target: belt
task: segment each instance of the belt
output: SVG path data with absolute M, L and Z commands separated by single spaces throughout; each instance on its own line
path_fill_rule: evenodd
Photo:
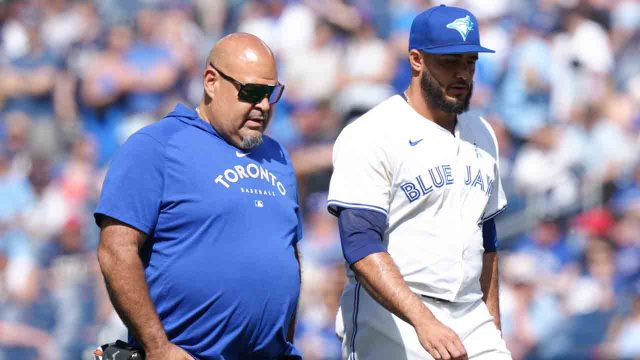
M 436 301 L 437 302 L 448 303 L 452 303 L 452 301 L 447 300 L 435 297 L 422 294 L 420 294 L 421 297 Z

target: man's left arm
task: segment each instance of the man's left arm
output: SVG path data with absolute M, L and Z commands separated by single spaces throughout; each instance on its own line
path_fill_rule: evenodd
M 485 302 L 490 313 L 493 317 L 497 328 L 501 330 L 501 324 L 499 304 L 499 274 L 498 265 L 497 242 L 497 237 L 495 223 L 492 219 L 483 224 L 483 242 L 485 250 L 483 257 L 483 261 L 482 270 L 480 278 L 481 289 L 483 294 L 483 301 Z
M 507 201 L 502 184 L 499 167 L 499 149 L 496 135 L 488 122 L 481 118 L 482 122 L 485 126 L 492 140 L 492 144 L 487 144 L 485 150 L 492 154 L 495 160 L 494 177 L 494 181 L 489 186 L 491 190 L 489 199 L 483 215 L 482 232 L 484 249 L 482 270 L 480 280 L 481 289 L 483 293 L 483 301 L 485 302 L 490 313 L 493 316 L 496 327 L 501 331 L 501 323 L 499 303 L 499 272 L 497 248 L 497 234 L 495 222 L 495 217 L 505 209 L 507 205 Z
M 497 252 L 485 252 L 483 255 L 483 266 L 480 281 L 483 294 L 483 301 L 485 302 L 490 313 L 493 317 L 497 328 L 501 330 L 501 325 L 499 305 L 498 261 L 498 257 Z
M 292 343 L 294 342 L 295 330 L 297 314 L 297 303 L 293 314 L 288 327 L 287 340 Z M 298 248 L 297 249 L 297 244 L 294 244 L 294 251 L 296 259 L 298 263 L 299 273 L 300 283 L 302 279 L 301 276 L 301 265 Z

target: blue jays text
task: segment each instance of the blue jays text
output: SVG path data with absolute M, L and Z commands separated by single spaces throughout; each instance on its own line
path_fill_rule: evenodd
M 414 181 L 405 182 L 400 186 L 410 202 L 412 202 L 431 193 L 436 189 L 454 184 L 454 180 L 451 165 L 441 165 L 428 169 L 428 178 L 426 174 L 417 176 Z M 476 172 L 473 172 L 471 166 L 466 165 L 466 175 L 464 180 L 464 184 L 471 187 L 475 187 L 485 193 L 487 197 L 490 195 L 494 184 L 494 179 L 488 176 L 484 176 L 479 168 Z M 430 180 L 430 182 L 425 182 L 425 179 Z

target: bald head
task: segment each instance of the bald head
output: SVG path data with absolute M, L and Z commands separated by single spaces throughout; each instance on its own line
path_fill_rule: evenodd
M 243 76 L 248 76 L 255 79 L 262 78 L 265 80 L 276 80 L 276 65 L 273 53 L 269 47 L 260 39 L 252 34 L 244 33 L 233 33 L 222 38 L 214 45 L 209 54 L 208 63 L 212 63 L 218 68 L 238 76 L 240 81 Z
M 272 115 L 273 107 L 269 97 L 278 89 L 278 98 L 282 93 L 283 87 L 278 81 L 277 77 L 276 64 L 273 53 L 265 43 L 256 36 L 245 33 L 233 33 L 219 40 L 210 51 L 203 78 L 204 92 L 203 99 L 198 107 L 205 120 L 211 123 L 218 133 L 234 146 L 243 149 L 249 149 L 259 145 L 262 141 L 262 135 L 266 128 Z

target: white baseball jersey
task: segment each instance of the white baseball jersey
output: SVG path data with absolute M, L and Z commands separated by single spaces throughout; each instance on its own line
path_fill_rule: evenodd
M 409 287 L 416 293 L 455 302 L 471 302 L 482 298 L 479 279 L 481 274 L 483 253 L 482 222 L 495 216 L 505 208 L 506 200 L 499 177 L 497 142 L 492 129 L 484 119 L 459 116 L 454 134 L 418 114 L 401 96 L 396 95 L 386 100 L 346 127 L 339 136 L 334 147 L 333 159 L 334 171 L 331 179 L 328 204 L 331 211 L 339 207 L 374 210 L 387 215 L 388 226 L 383 238 L 383 242 Z M 355 281 L 350 271 L 349 275 L 351 286 Z

